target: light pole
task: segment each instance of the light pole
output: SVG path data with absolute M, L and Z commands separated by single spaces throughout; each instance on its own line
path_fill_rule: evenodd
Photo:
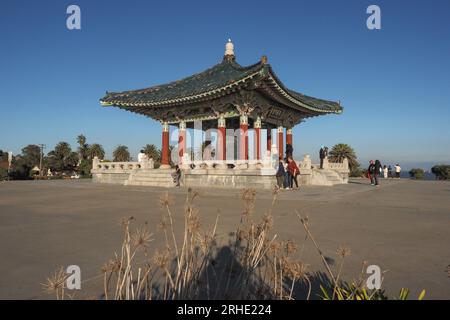
M 10 179 L 10 170 L 11 172 L 12 159 L 13 155 L 12 151 L 9 151 L 8 154 L 8 176 L 7 178 L 9 182 Z
M 39 172 L 39 176 L 41 177 L 43 176 L 42 171 L 43 154 L 43 151 L 46 146 L 44 144 L 40 144 L 38 145 L 40 148 L 40 155 Z

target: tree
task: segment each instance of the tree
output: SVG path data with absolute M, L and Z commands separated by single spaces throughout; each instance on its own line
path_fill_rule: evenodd
M 18 180 L 29 179 L 31 172 L 32 168 L 39 165 L 40 159 L 40 155 L 41 151 L 39 146 L 35 145 L 28 145 L 22 149 L 20 155 L 13 157 L 11 167 L 10 175 L 12 179 Z
M 171 145 L 169 145 L 169 165 L 172 167 L 176 166 L 175 165 L 172 160 L 172 152 L 174 152 L 175 148 L 175 146 Z M 177 157 L 178 159 L 178 154 Z
M 40 161 L 41 151 L 40 147 L 36 145 L 28 145 L 22 149 L 22 158 L 29 167 L 32 168 L 35 166 L 39 166 Z
M 118 145 L 120 146 L 117 146 L 113 153 L 113 161 L 116 162 L 125 162 L 130 161 L 130 154 L 128 150 L 128 147 L 123 145 Z
M 87 159 L 88 155 L 89 145 L 85 142 L 87 141 L 85 136 L 82 134 L 80 134 L 77 138 L 77 142 L 79 146 L 78 148 L 79 156 L 80 160 Z
M 0 163 L 3 162 L 7 162 L 8 160 L 8 153 L 6 152 L 2 152 L 4 151 L 0 149 Z
M 441 180 L 450 180 L 450 165 L 436 165 L 431 168 L 431 172 L 435 175 L 436 179 Z
M 87 177 L 91 175 L 92 163 L 91 161 L 87 159 L 82 159 L 84 160 L 81 160 L 78 167 L 78 171 L 81 176 Z
M 423 179 L 425 175 L 425 173 L 423 169 L 418 168 L 414 168 L 409 171 L 409 173 L 410 177 L 414 179 Z
M 67 142 L 60 142 L 56 145 L 54 150 L 49 152 L 47 162 L 48 162 L 48 166 L 52 171 L 61 172 L 73 171 L 77 166 L 79 159 L 79 155 L 75 152 L 73 152 L 70 146 Z
M 7 180 L 8 178 L 8 153 L 1 150 L 0 151 L 0 181 Z
M 160 161 L 160 153 L 156 146 L 153 144 L 147 144 L 143 149 L 144 153 L 147 155 L 149 159 L 153 159 L 153 160 L 155 163 Z
M 329 153 L 329 155 L 330 161 L 335 162 L 342 162 L 346 157 L 347 159 L 349 164 L 350 174 L 352 176 L 360 174 L 360 167 L 359 169 L 360 164 L 358 163 L 356 154 L 353 148 L 346 144 L 340 143 L 342 144 L 337 144 L 333 146 Z
M 161 155 L 161 151 L 153 144 L 147 144 L 143 149 L 144 153 L 148 156 L 149 159 L 153 159 L 155 169 L 160 167 Z
M 103 145 L 97 144 L 99 143 L 95 143 L 91 145 L 90 145 L 88 150 L 89 158 L 92 159 L 95 157 L 98 157 L 99 159 L 103 159 L 105 155 L 105 152 L 102 146 Z
M 8 179 L 8 170 L 2 167 L 0 167 L 0 181 L 3 181 Z

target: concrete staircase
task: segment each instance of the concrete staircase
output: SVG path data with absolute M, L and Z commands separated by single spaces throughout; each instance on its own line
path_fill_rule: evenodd
M 342 177 L 336 171 L 328 169 L 313 169 L 312 174 L 312 184 L 315 185 L 322 185 L 331 186 L 344 183 Z
M 149 169 L 147 170 L 141 170 L 131 173 L 127 181 L 125 181 L 125 185 L 142 186 L 167 187 L 174 187 L 173 179 L 171 175 L 175 170 L 170 169 Z

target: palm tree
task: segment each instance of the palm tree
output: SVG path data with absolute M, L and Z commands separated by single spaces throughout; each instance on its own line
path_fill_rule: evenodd
M 154 162 L 158 162 L 160 160 L 159 158 L 160 156 L 159 151 L 155 145 L 153 144 L 147 144 L 143 149 L 144 153 L 148 156 L 149 159 L 153 159 Z
M 68 171 L 73 171 L 77 165 L 79 158 L 77 153 L 72 151 L 70 144 L 66 142 L 62 141 L 57 144 L 53 150 L 48 153 L 48 165 L 52 171 L 57 171 L 61 172 Z
M 78 135 L 77 139 L 77 143 L 81 146 L 84 146 L 86 143 L 86 138 L 83 134 L 79 134 L 81 135 Z
M 128 150 L 128 147 L 123 145 L 118 145 L 120 146 L 117 146 L 113 153 L 113 161 L 116 162 L 126 162 L 130 161 L 130 154 Z
M 174 145 L 169 145 L 169 162 L 172 167 L 175 166 L 175 165 L 172 160 L 172 152 L 174 151 L 175 147 Z
M 88 150 L 88 154 L 91 159 L 95 158 L 93 157 L 98 157 L 99 159 L 103 159 L 105 155 L 105 152 L 102 146 L 103 145 L 97 144 L 99 143 L 95 143 L 91 145 L 90 145 Z
M 349 165 L 350 172 L 351 171 L 359 167 L 359 163 L 358 163 L 356 154 L 352 147 L 351 148 L 348 144 L 344 144 L 340 143 L 342 144 L 337 144 L 333 146 L 329 154 L 330 161 L 335 162 L 341 162 L 346 158 L 347 158 Z
M 79 134 L 77 138 L 77 142 L 79 145 L 78 150 L 80 159 L 86 159 L 88 156 L 88 149 L 89 147 L 86 142 L 86 138 L 83 134 Z

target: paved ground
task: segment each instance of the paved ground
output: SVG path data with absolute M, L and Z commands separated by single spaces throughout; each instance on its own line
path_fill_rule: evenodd
M 292 239 L 302 245 L 301 258 L 310 265 L 310 271 L 323 271 L 323 267 L 310 241 L 305 241 L 305 233 L 296 216 L 295 209 L 309 216 L 312 231 L 327 257 L 335 257 L 336 248 L 341 244 L 349 245 L 352 253 L 346 264 L 344 277 L 348 279 L 357 278 L 361 269 L 361 263 L 365 260 L 386 270 L 384 286 L 393 296 L 401 287 L 409 287 L 415 296 L 423 288 L 427 289 L 427 298 L 450 299 L 450 279 L 445 270 L 450 261 L 450 183 L 433 181 L 390 180 L 382 182 L 382 186 L 375 188 L 368 185 L 362 180 L 354 180 L 347 185 L 331 187 L 307 187 L 300 191 L 284 192 L 280 195 L 274 211 L 274 223 L 277 234 L 283 239 Z M 5 182 L 0 184 L 0 299 L 28 299 L 45 298 L 40 285 L 58 266 L 74 264 L 81 266 L 84 290 L 81 297 L 101 291 L 100 268 L 118 248 L 121 238 L 121 229 L 117 222 L 124 216 L 135 216 L 140 223 L 147 221 L 156 234 L 161 212 L 158 199 L 165 189 L 103 185 L 96 185 L 86 181 L 49 181 Z M 242 206 L 239 190 L 203 189 L 198 204 L 204 227 L 209 227 L 213 225 L 217 213 L 220 213 L 219 233 L 225 239 L 239 222 Z M 186 190 L 169 190 L 174 203 L 173 207 L 177 221 L 181 221 Z M 256 215 L 262 215 L 270 204 L 272 197 L 271 191 L 259 191 L 257 197 Z M 158 246 L 158 238 L 152 245 Z

